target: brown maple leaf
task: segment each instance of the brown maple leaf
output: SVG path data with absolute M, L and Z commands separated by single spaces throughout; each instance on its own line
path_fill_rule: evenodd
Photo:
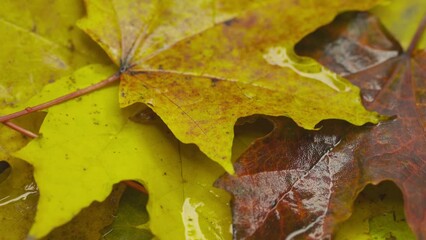
M 267 136 L 254 142 L 235 164 L 236 176 L 226 175 L 215 183 L 233 194 L 233 226 L 235 239 L 292 239 L 296 238 L 319 239 L 330 238 L 336 224 L 350 217 L 352 205 L 359 192 L 369 183 L 376 184 L 384 180 L 393 180 L 402 191 L 405 203 L 405 210 L 408 223 L 419 239 L 426 239 L 426 187 L 426 138 L 425 134 L 426 112 L 426 50 L 414 51 L 414 47 L 426 24 L 426 17 L 422 22 L 412 44 L 405 53 L 400 46 L 383 28 L 377 19 L 367 13 L 354 12 L 341 15 L 331 24 L 321 28 L 300 42 L 297 48 L 298 52 L 315 58 L 329 68 L 347 77 L 362 89 L 364 104 L 371 110 L 394 117 L 394 119 L 375 126 L 371 125 L 356 127 L 341 121 L 322 121 L 320 131 L 308 131 L 296 126 L 294 122 L 286 118 L 273 118 L 275 129 Z

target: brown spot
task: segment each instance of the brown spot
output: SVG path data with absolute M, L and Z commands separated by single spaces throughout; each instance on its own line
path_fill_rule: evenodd
M 211 86 L 214 87 L 216 86 L 217 82 L 219 82 L 219 79 L 215 78 L 211 78 L 210 81 L 211 79 Z
M 231 19 L 226 21 L 225 20 L 224 25 L 229 26 L 230 26 L 236 22 L 236 19 Z
M 71 52 L 75 51 L 75 46 L 73 42 L 71 41 L 70 40 L 68 44 L 68 48 Z

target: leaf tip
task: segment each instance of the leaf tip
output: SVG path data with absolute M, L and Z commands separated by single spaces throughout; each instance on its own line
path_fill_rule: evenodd
M 226 172 L 230 174 L 231 175 L 232 175 L 236 172 L 235 171 L 233 167 L 232 163 L 230 164 L 226 164 L 228 165 L 230 165 L 225 167 L 224 165 L 224 167 Z

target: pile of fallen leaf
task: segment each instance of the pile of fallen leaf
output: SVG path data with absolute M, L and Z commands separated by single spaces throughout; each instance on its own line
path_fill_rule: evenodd
M 426 237 L 426 51 L 422 49 L 426 44 L 422 34 L 426 27 L 425 7 L 421 0 L 391 3 L 378 0 L 336 1 L 298 1 L 282 0 L 252 1 L 201 0 L 133 1 L 87 0 L 83 3 L 75 0 L 57 1 L 38 0 L 34 1 L 1 1 L 0 6 L 0 68 L 0 132 L 0 239 L 21 239 L 27 236 L 50 239 L 149 239 L 153 237 L 165 239 L 326 239 L 335 236 L 342 222 L 349 218 L 358 195 L 368 185 L 390 180 L 401 190 L 404 201 L 404 218 L 409 226 L 403 236 L 421 239 Z M 48 108 L 28 108 L 71 93 L 74 99 L 56 102 Z M 123 181 L 131 182 L 146 194 L 125 187 Z M 19 117 L 8 115 L 26 108 Z M 389 32 L 375 15 L 379 16 L 393 33 Z M 373 13 L 364 12 L 374 7 Z

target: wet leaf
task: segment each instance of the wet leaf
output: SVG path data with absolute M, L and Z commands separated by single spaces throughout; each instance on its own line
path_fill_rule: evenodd
M 25 103 L 28 99 L 39 92 L 42 86 L 57 79 L 64 74 L 68 74 L 77 68 L 92 62 L 108 62 L 100 48 L 79 29 L 75 25 L 75 21 L 84 15 L 82 2 L 73 0 L 59 1 L 36 0 L 32 1 L 14 1 L 6 0 L 0 2 L 0 33 L 1 37 L 0 56 L 0 113 L 13 111 L 9 107 L 28 107 Z M 7 178 L 0 182 L 0 239 L 24 239 L 33 223 L 38 199 L 38 191 L 32 175 L 32 166 L 18 159 L 11 157 L 10 154 L 27 144 L 30 140 L 0 123 L 0 161 L 3 160 L 10 165 L 10 172 Z M 32 131 L 37 132 L 44 116 L 43 114 L 36 114 L 14 121 L 20 125 Z
M 226 175 L 217 183 L 234 194 L 233 209 L 234 235 L 238 238 L 266 238 L 270 239 L 299 237 L 313 239 L 321 239 L 331 237 L 336 224 L 350 217 L 353 202 L 360 191 L 369 183 L 376 184 L 384 180 L 392 180 L 403 191 L 406 220 L 419 240 L 425 237 L 426 192 L 423 186 L 426 179 L 426 152 L 424 102 L 426 52 L 422 49 L 411 54 L 401 54 L 401 47 L 385 32 L 370 31 L 369 29 L 382 29 L 377 20 L 365 13 L 348 13 L 338 18 L 336 22 L 319 30 L 301 42 L 298 48 L 299 52 L 307 53 L 312 52 L 323 64 L 336 71 L 344 74 L 362 89 L 364 102 L 369 109 L 388 115 L 395 115 L 394 119 L 375 126 L 369 125 L 358 127 L 339 121 L 325 121 L 321 123 L 321 129 L 316 132 L 304 130 L 288 119 L 274 119 L 276 129 L 266 137 L 257 141 L 235 164 L 236 176 Z M 376 41 L 393 43 L 384 49 L 375 46 Z M 398 53 L 386 61 L 378 62 L 374 60 Z M 329 40 L 313 42 L 320 36 L 331 36 Z M 342 61 L 342 56 L 346 56 L 347 61 Z M 388 38 L 382 40 L 376 36 Z
M 96 0 L 88 0 L 88 17 L 80 22 L 80 26 L 96 41 L 101 45 L 115 63 L 121 66 L 120 105 L 124 107 L 142 101 L 155 111 L 169 127 L 178 139 L 185 143 L 195 143 L 209 157 L 220 164 L 229 172 L 234 172 L 230 161 L 233 136 L 233 127 L 238 118 L 255 114 L 262 114 L 291 117 L 302 127 L 313 129 L 320 120 L 334 118 L 344 119 L 358 125 L 368 122 L 378 123 L 379 115 L 365 111 L 359 98 L 359 90 L 344 79 L 327 70 L 312 59 L 299 57 L 292 52 L 294 44 L 305 35 L 331 20 L 338 12 L 353 9 L 365 10 L 380 1 L 328 1 L 327 3 L 311 1 L 268 1 L 255 5 L 245 1 L 210 1 L 206 0 L 190 1 L 134 1 L 130 3 Z
M 0 72 L 0 106 L 2 113 L 7 106 L 15 107 L 20 106 L 33 95 L 39 92 L 43 85 L 54 80 L 63 74 L 69 73 L 75 68 L 91 62 L 103 62 L 102 54 L 90 39 L 85 36 L 83 32 L 74 26 L 75 21 L 83 15 L 81 2 L 71 1 L 63 1 L 59 4 L 55 2 L 46 7 L 46 1 L 31 1 L 31 4 L 24 1 L 2 1 L 0 9 L 0 30 L 2 37 L 2 42 L 0 54 L 0 64 L 3 68 Z M 22 239 L 26 236 L 33 221 L 38 197 L 38 193 L 32 175 L 32 167 L 25 163 L 8 155 L 25 145 L 29 141 L 20 134 L 2 125 L 0 125 L 0 153 L 2 160 L 6 160 L 11 165 L 9 178 L 0 184 L 0 196 L 1 202 L 0 211 L 3 217 L 0 218 L 0 229 L 2 237 L 9 239 Z M 37 114 L 18 121 L 20 125 L 37 132 L 43 118 Z M 64 14 L 63 9 L 67 9 L 67 14 Z
M 19 159 L 7 158 L 7 161 L 10 165 L 10 173 L 7 178 L 0 182 L 0 231 L 1 233 L 0 240 L 17 239 L 25 239 L 30 228 L 33 222 L 34 217 L 36 213 L 36 206 L 38 198 L 38 191 L 32 175 L 32 166 L 25 162 Z M 0 156 L 4 156 L 0 151 Z
M 33 167 L 29 164 L 19 159 L 12 157 L 11 154 L 25 145 L 30 139 L 2 125 L 0 127 L 0 162 L 8 166 L 6 172 L 0 173 L 0 230 L 1 234 L 0 239 L 24 239 L 27 235 L 35 216 L 38 199 L 38 190 L 33 177 Z M 15 121 L 18 124 L 25 127 L 33 132 L 37 132 L 41 124 L 44 117 L 44 113 L 37 113 L 33 115 L 25 117 Z
M 184 145 L 178 142 L 164 125 L 158 119 L 146 124 L 138 124 L 128 119 L 145 108 L 139 104 L 123 110 L 118 107 L 117 94 L 118 86 L 112 86 L 83 97 L 51 108 L 48 113 L 40 130 L 42 137 L 33 140 L 15 155 L 31 163 L 35 167 L 34 176 L 40 190 L 40 197 L 36 218 L 30 234 L 36 237 L 43 237 L 53 228 L 67 222 L 83 208 L 89 205 L 93 200 L 101 201 L 106 198 L 111 191 L 112 185 L 123 180 L 132 179 L 139 181 L 148 189 L 150 197 L 147 209 L 150 215 L 150 228 L 154 235 L 163 239 L 167 238 L 204 237 L 209 239 L 221 237 L 229 239 L 230 214 L 227 204 L 230 198 L 224 191 L 214 188 L 212 184 L 219 175 L 223 174 L 222 168 L 210 161 L 192 145 Z M 68 77 L 45 87 L 41 96 L 51 98 L 63 91 L 67 91 L 70 86 L 74 89 L 97 82 L 115 71 L 113 67 L 94 65 L 82 69 Z

